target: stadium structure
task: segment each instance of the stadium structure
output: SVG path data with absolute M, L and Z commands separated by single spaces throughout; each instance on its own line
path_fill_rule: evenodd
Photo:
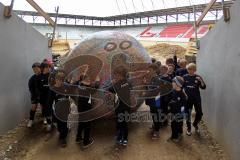
M 185 47 L 189 46 L 188 42 L 190 38 L 201 38 L 206 34 L 223 15 L 222 6 L 222 2 L 216 2 L 211 8 L 202 23 L 197 28 L 196 34 L 195 35 L 194 20 L 194 12 L 197 20 L 208 4 L 198 4 L 194 6 L 186 6 L 141 12 L 113 16 L 105 17 L 99 17 L 80 15 L 61 14 L 51 13 L 46 13 L 53 19 L 57 17 L 57 23 L 56 30 L 54 34 L 55 39 L 62 40 L 68 40 L 70 48 L 73 48 L 82 39 L 95 32 L 107 30 L 111 30 L 124 32 L 134 37 L 138 40 L 143 41 L 147 44 L 149 42 L 164 42 L 183 45 Z M 16 10 L 15 13 L 24 20 L 30 24 L 41 33 L 51 39 L 53 35 L 53 29 L 46 20 L 38 20 L 42 18 L 37 12 L 29 11 L 22 11 Z M 225 1 L 224 5 L 227 9 L 232 5 L 233 1 Z M 178 6 L 177 2 L 175 5 Z

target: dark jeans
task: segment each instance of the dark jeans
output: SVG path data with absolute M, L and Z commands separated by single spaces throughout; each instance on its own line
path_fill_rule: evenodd
M 117 141 L 124 140 L 122 141 L 127 140 L 128 140 L 128 121 L 127 116 L 129 115 L 129 111 L 122 111 L 120 112 L 116 112 L 116 120 L 117 136 Z
M 126 121 L 122 121 L 122 122 L 117 121 L 117 141 L 124 140 L 122 141 L 127 140 L 128 140 L 128 126 Z
M 67 122 L 64 122 L 58 119 L 56 119 L 57 125 L 58 130 L 60 134 L 59 137 L 59 139 L 66 139 L 67 135 L 68 135 L 68 131 Z
M 193 104 L 196 112 L 196 114 L 195 119 L 193 123 L 193 126 L 196 127 L 197 127 L 199 123 L 202 119 L 203 113 L 202 111 L 201 100 L 193 100 L 189 99 L 187 102 L 186 108 L 185 110 L 187 118 L 186 121 L 188 130 L 192 131 L 191 130 L 191 117 L 193 106 Z
M 154 131 L 159 132 L 161 123 L 160 115 L 161 113 L 160 109 L 159 109 L 154 106 L 150 106 L 150 111 L 151 113 L 154 126 Z
M 169 101 L 168 98 L 169 98 L 168 95 L 164 95 L 166 96 L 162 96 L 161 99 L 161 103 L 160 107 L 161 105 L 162 114 L 166 117 L 167 117 L 168 113 L 169 113 L 168 106 Z M 169 119 L 165 118 L 163 122 L 160 122 L 164 125 L 167 125 L 168 124 L 168 120 Z
M 33 120 L 34 120 L 36 111 L 31 109 L 30 112 L 30 118 L 28 119 Z
M 78 123 L 77 138 L 82 138 L 82 133 L 83 135 L 83 144 L 88 144 L 90 141 L 91 123 L 92 122 L 80 122 Z
M 179 121 L 173 120 L 171 123 L 172 134 L 171 138 L 174 139 L 176 139 L 180 136 L 178 135 L 183 133 L 183 121 Z
M 91 123 L 93 122 L 90 121 L 86 122 L 78 122 L 77 138 L 82 138 L 83 135 L 83 144 L 85 145 L 89 143 L 90 141 L 91 127 Z M 78 100 L 78 110 L 79 114 L 81 112 L 85 112 L 91 109 L 91 105 L 87 102 L 89 101 L 83 98 L 79 99 Z
M 45 103 L 41 103 L 42 111 L 42 113 L 43 117 L 47 119 L 47 123 L 50 124 L 52 123 L 52 119 L 51 121 L 52 115 L 52 106 L 49 106 Z

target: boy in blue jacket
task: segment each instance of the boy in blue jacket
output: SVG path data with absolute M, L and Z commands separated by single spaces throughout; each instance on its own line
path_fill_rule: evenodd
M 195 119 L 193 123 L 196 133 L 200 133 L 198 125 L 201 120 L 203 115 L 201 101 L 200 89 L 206 89 L 206 85 L 202 78 L 199 75 L 195 74 L 196 70 L 196 66 L 194 63 L 190 63 L 187 67 L 188 73 L 190 74 L 188 74 L 183 77 L 185 82 L 184 83 L 184 88 L 188 97 L 186 108 L 187 120 L 187 135 L 190 136 L 191 134 L 191 116 L 193 105 L 194 107 L 196 112 Z
M 171 94 L 171 99 L 168 105 L 169 106 L 169 110 L 171 114 L 172 117 L 171 122 L 171 126 L 172 134 L 170 138 L 171 141 L 177 142 L 182 134 L 183 132 L 183 115 L 184 109 L 186 105 L 187 96 L 186 95 L 182 88 L 183 86 L 184 81 L 182 77 L 177 76 L 172 80 L 172 84 L 173 90 Z
M 153 126 L 152 139 L 157 139 L 159 138 L 160 124 L 161 123 L 160 116 L 161 113 L 160 108 L 160 96 L 155 96 L 157 97 L 146 99 L 144 103 L 150 107 L 150 112 L 152 116 Z M 150 72 L 152 78 L 150 82 L 150 86 L 151 85 L 157 86 L 160 78 L 161 77 L 157 74 L 159 70 L 159 68 L 157 64 L 152 64 L 148 67 Z M 149 87 L 149 89 L 153 89 L 155 88 Z
M 31 96 L 31 102 L 32 106 L 30 112 L 30 117 L 28 122 L 27 127 L 31 128 L 33 124 L 34 119 L 36 111 L 39 101 L 39 91 L 37 87 L 38 74 L 39 76 L 41 73 L 40 64 L 41 66 L 41 64 L 37 62 L 33 64 L 32 67 L 34 74 L 29 80 L 28 85 Z

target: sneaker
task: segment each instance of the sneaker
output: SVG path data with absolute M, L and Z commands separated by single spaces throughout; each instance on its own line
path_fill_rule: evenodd
M 77 137 L 75 141 L 77 142 L 75 143 L 80 143 L 84 140 L 83 139 L 82 137 Z
M 152 135 L 152 139 L 154 140 L 155 139 L 159 139 L 159 132 L 154 132 Z
M 27 126 L 29 128 L 31 128 L 33 124 L 33 120 L 29 120 Z
M 67 142 L 66 139 L 60 139 L 61 147 L 64 148 L 67 146 Z
M 177 143 L 178 141 L 179 143 L 179 139 L 177 137 L 176 139 L 172 139 L 172 141 Z
M 83 144 L 82 148 L 85 149 L 91 146 L 94 142 L 93 138 L 90 138 L 89 142 L 87 144 Z
M 192 132 L 191 134 L 191 130 L 187 130 L 186 135 L 191 136 Z
M 167 142 L 179 142 L 179 139 L 177 138 L 173 138 L 171 137 L 167 139 Z
M 124 140 L 122 144 L 123 146 L 127 146 L 128 142 L 127 140 Z
M 44 125 L 47 125 L 47 119 L 45 117 L 43 121 Z
M 117 143 L 119 145 L 123 145 L 123 140 L 118 140 Z
M 46 127 L 46 129 L 48 132 L 51 131 L 52 127 L 52 125 L 48 124 Z

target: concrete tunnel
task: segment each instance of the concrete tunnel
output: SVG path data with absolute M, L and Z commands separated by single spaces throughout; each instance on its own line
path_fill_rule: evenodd
M 200 50 L 198 54 L 197 61 L 198 69 L 199 73 L 205 77 L 206 82 L 208 85 L 208 89 L 204 92 L 202 92 L 203 96 L 203 102 L 205 118 L 207 122 L 208 126 L 211 131 L 221 144 L 223 144 L 228 152 L 231 153 L 233 159 L 235 160 L 239 159 L 240 155 L 239 144 L 240 146 L 240 125 L 239 121 L 240 107 L 239 108 L 240 100 L 239 101 L 240 93 L 240 62 L 239 64 L 240 56 L 240 49 L 239 45 L 240 41 L 240 31 L 239 33 L 240 25 L 240 1 L 236 1 L 232 7 L 230 12 L 231 18 L 229 22 L 224 22 L 223 18 L 216 24 L 215 28 L 210 31 L 205 37 L 201 39 L 200 44 Z
M 240 125 L 239 121 L 240 109 L 239 105 L 240 89 L 240 41 L 240 0 L 236 0 L 230 10 L 231 18 L 229 22 L 224 22 L 223 18 L 217 22 L 215 26 L 200 42 L 200 49 L 197 56 L 198 73 L 203 76 L 207 84 L 207 90 L 202 92 L 204 119 L 210 131 L 213 135 L 224 148 L 230 156 L 232 160 L 238 160 L 240 157 Z M 14 128 L 28 113 L 28 108 L 26 107 L 29 103 L 28 96 L 28 91 L 25 89 L 27 80 L 31 73 L 30 66 L 32 62 L 50 56 L 50 52 L 47 46 L 47 39 L 36 31 L 31 25 L 26 23 L 20 19 L 17 15 L 13 15 L 10 19 L 6 19 L 0 16 L 0 51 L 1 55 L 0 64 L 0 71 L 1 75 L 0 82 L 0 87 L 1 91 L 0 98 L 0 134 L 4 134 L 9 130 Z M 3 13 L 3 6 L 0 2 L 0 13 Z M 35 44 L 39 44 L 37 48 Z

